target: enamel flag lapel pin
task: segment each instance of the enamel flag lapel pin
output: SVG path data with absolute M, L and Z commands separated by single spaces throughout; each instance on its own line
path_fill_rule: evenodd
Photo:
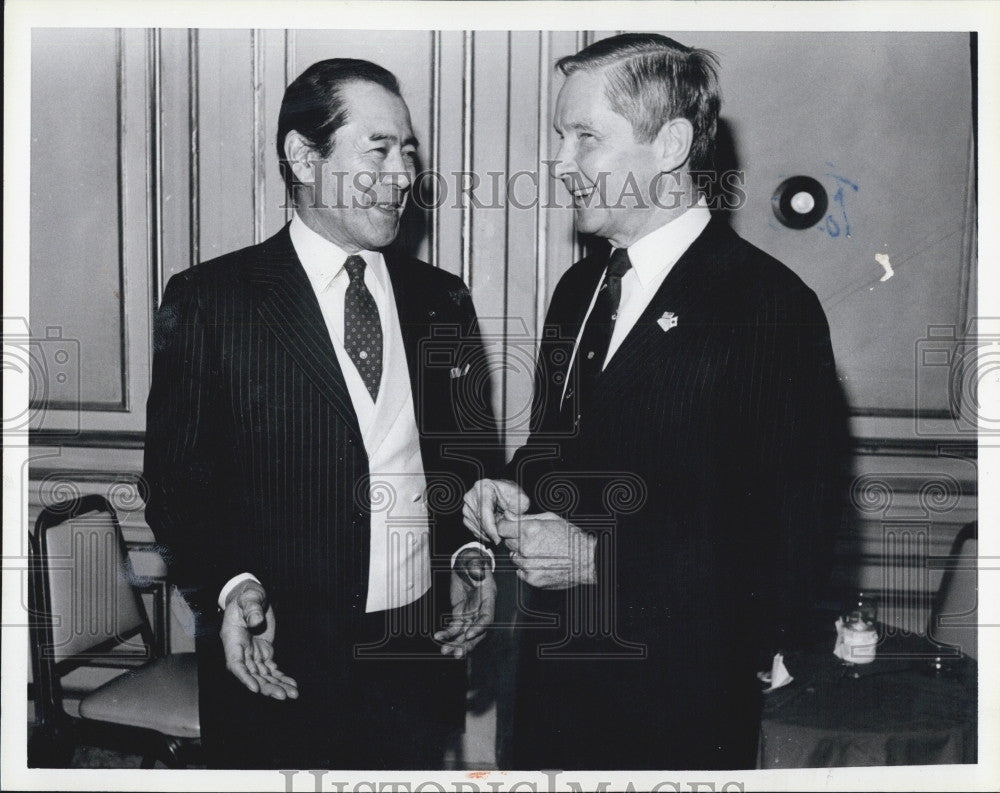
M 663 315 L 657 321 L 657 323 L 665 333 L 678 325 L 678 316 L 672 312 L 663 312 Z

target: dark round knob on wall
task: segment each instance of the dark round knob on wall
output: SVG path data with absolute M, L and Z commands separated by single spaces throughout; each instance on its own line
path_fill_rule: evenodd
M 785 226 L 794 229 L 805 229 L 813 226 L 825 216 L 828 205 L 827 193 L 819 181 L 809 176 L 795 176 L 787 179 L 778 186 L 772 197 L 772 208 L 777 219 Z

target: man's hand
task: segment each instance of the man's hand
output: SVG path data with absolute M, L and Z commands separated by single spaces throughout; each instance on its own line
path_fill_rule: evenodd
M 268 605 L 265 590 L 258 582 L 248 580 L 237 585 L 227 597 L 220 634 L 225 656 L 227 669 L 239 679 L 251 692 L 281 700 L 298 698 L 297 682 L 281 672 L 274 660 L 273 642 L 275 634 L 275 620 L 273 609 Z
M 488 539 L 495 543 L 499 544 L 501 540 L 496 527 L 497 517 L 512 519 L 526 512 L 530 504 L 530 499 L 514 481 L 499 479 L 481 479 L 476 482 L 464 496 L 463 521 L 467 529 L 482 540 Z
M 521 516 L 511 520 L 504 518 L 496 522 L 497 530 L 511 552 L 511 560 L 517 568 L 518 577 L 532 586 L 542 589 L 565 589 L 577 585 L 596 583 L 595 554 L 596 538 L 555 514 L 551 512 L 528 516 Z
M 451 574 L 450 597 L 453 610 L 451 624 L 446 628 L 434 634 L 434 639 L 442 644 L 441 653 L 462 659 L 485 637 L 487 627 L 493 623 L 497 590 L 489 560 L 483 552 L 470 547 L 460 553 Z

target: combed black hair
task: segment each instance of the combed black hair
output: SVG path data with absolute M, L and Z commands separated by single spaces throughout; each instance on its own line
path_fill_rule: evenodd
M 276 141 L 277 156 L 285 183 L 291 189 L 293 175 L 286 161 L 284 147 L 286 135 L 293 130 L 297 131 L 321 157 L 327 157 L 332 149 L 334 132 L 347 121 L 347 113 L 342 97 L 343 87 L 352 82 L 368 82 L 376 84 L 399 96 L 400 88 L 396 77 L 383 67 L 365 60 L 342 58 L 335 58 L 317 62 L 300 74 L 285 90 L 279 113 Z

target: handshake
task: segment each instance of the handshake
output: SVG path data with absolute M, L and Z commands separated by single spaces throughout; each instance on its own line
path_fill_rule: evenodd
M 514 481 L 495 479 L 481 479 L 464 495 L 463 522 L 467 529 L 483 542 L 505 545 L 516 568 L 518 578 L 530 585 L 542 589 L 566 589 L 576 585 L 596 583 L 595 552 L 596 538 L 554 513 L 526 514 L 531 500 Z

